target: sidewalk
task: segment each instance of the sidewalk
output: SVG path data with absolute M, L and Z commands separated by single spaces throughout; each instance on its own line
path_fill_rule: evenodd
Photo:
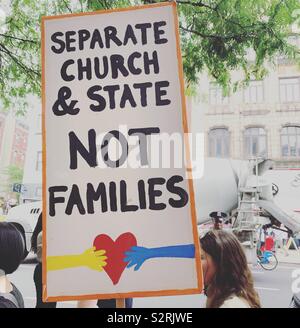
M 279 262 L 280 263 L 297 264 L 299 264 L 300 266 L 300 250 L 288 250 L 288 255 L 286 256 L 282 250 L 278 250 L 276 253 L 277 258 Z

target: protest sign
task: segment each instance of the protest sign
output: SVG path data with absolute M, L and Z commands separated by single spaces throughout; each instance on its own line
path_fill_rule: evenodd
M 199 293 L 202 289 L 202 281 L 192 179 L 191 174 L 187 169 L 188 160 L 179 167 L 170 164 L 157 167 L 152 166 L 152 159 L 159 157 L 159 147 L 151 147 L 153 137 L 179 135 L 184 145 L 187 128 L 183 78 L 176 7 L 173 2 L 115 10 L 46 17 L 42 19 L 43 109 L 43 280 L 45 287 L 44 299 L 48 301 L 188 294 Z M 190 153 L 186 147 L 187 160 Z M 164 152 L 170 159 L 171 153 Z

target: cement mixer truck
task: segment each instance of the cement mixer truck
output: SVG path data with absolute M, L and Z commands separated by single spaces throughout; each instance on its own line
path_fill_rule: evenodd
M 277 226 L 281 223 L 293 233 L 300 232 L 300 169 L 273 169 L 273 161 L 256 158 L 246 161 L 238 161 L 227 159 L 206 158 L 205 163 L 203 178 L 194 181 L 194 185 L 196 197 L 197 215 L 199 224 L 209 221 L 209 214 L 214 211 L 221 211 L 229 214 L 235 230 L 241 230 L 253 227 L 258 224 L 268 224 Z
M 257 158 L 247 161 L 240 161 L 225 159 L 207 158 L 205 161 L 204 174 L 202 178 L 194 181 L 194 185 L 196 197 L 197 215 L 199 224 L 210 221 L 209 214 L 214 211 L 221 211 L 229 214 L 229 217 L 234 216 L 233 225 L 236 229 L 254 225 L 258 223 L 265 224 L 275 224 L 282 223 L 293 233 L 300 231 L 300 169 L 273 169 L 273 162 L 270 160 L 265 160 Z
M 198 224 L 208 222 L 211 220 L 209 216 L 211 212 L 218 211 L 227 213 L 230 221 L 232 230 L 244 246 L 249 263 L 257 263 L 257 246 L 259 237 L 258 232 L 262 227 L 271 227 L 280 230 L 282 223 L 291 236 L 300 231 L 300 169 L 273 169 L 274 163 L 270 160 L 255 158 L 245 161 L 238 161 L 227 159 L 206 158 L 205 163 L 203 178 L 194 181 L 196 200 Z M 199 230 L 199 234 L 203 233 L 204 227 L 202 224 Z
M 202 177 L 194 180 L 194 185 L 198 225 L 211 221 L 209 214 L 214 211 L 221 211 L 227 213 L 234 232 L 244 244 L 248 244 L 250 249 L 255 250 L 255 234 L 257 227 L 267 225 L 272 226 L 278 226 L 282 223 L 292 233 L 300 232 L 300 170 L 272 170 L 273 163 L 269 160 L 257 159 L 246 161 L 240 161 L 228 159 L 206 158 L 204 162 L 204 173 Z M 7 221 L 14 223 L 23 234 L 26 241 L 26 256 L 30 249 L 30 242 L 31 236 L 42 208 L 41 201 L 17 206 L 9 211 Z

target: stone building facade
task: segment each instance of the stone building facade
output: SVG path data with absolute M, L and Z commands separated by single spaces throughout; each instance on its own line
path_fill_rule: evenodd
M 261 81 L 252 80 L 247 87 L 228 96 L 224 96 L 221 88 L 209 79 L 206 74 L 202 74 L 199 81 L 197 96 L 190 102 L 190 124 L 192 132 L 202 132 L 205 136 L 205 155 L 211 157 L 218 157 L 238 159 L 247 159 L 255 157 L 269 158 L 275 161 L 275 166 L 285 168 L 300 168 L 300 70 L 298 66 L 286 59 L 278 59 L 276 63 L 268 67 L 269 74 Z M 239 72 L 234 72 L 232 76 L 233 80 L 241 80 L 243 75 Z

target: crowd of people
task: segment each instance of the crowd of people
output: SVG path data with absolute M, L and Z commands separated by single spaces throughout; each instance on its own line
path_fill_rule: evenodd
M 203 273 L 204 287 L 203 291 L 207 298 L 206 303 L 206 308 L 261 308 L 260 298 L 254 288 L 253 277 L 248 265 L 245 253 L 241 244 L 234 234 L 229 230 L 223 229 L 223 215 L 218 212 L 213 212 L 214 224 L 205 234 L 200 237 L 201 256 Z M 25 242 L 23 236 L 12 223 L 0 222 L 0 308 L 24 308 L 24 300 L 19 290 L 10 280 L 8 275 L 16 271 L 22 261 L 25 250 Z M 41 308 L 45 307 L 50 308 L 56 307 L 56 303 L 44 303 L 42 299 L 42 262 L 41 258 L 42 242 L 42 220 L 40 216 L 32 236 L 32 251 L 36 254 L 38 262 L 35 268 L 33 278 L 36 289 L 36 308 Z M 98 301 L 90 301 L 78 302 L 78 307 L 89 307 L 95 305 L 99 307 L 116 307 L 116 300 L 100 300 Z M 132 299 L 126 299 L 126 308 L 132 307 Z M 272 232 L 265 230 L 264 234 L 272 234 Z M 294 307 L 296 303 L 294 297 L 293 302 Z
M 294 235 L 282 224 L 278 227 L 273 228 L 271 227 L 263 227 L 257 231 L 258 233 L 256 238 L 260 241 L 259 245 L 262 249 L 266 248 L 276 253 L 279 249 L 285 254 L 283 255 L 288 256 L 288 249 L 293 245 L 294 249 L 300 249 L 300 233 L 294 234 Z

